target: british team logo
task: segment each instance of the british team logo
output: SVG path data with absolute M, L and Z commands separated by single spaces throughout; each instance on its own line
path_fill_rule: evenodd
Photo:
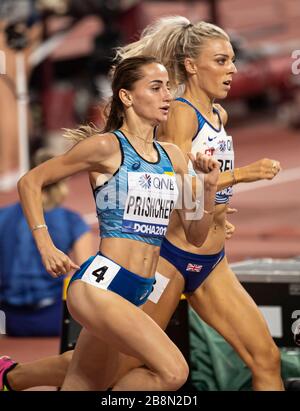
M 189 262 L 186 268 L 186 271 L 195 272 L 199 273 L 201 270 L 203 266 L 201 265 L 190 263 Z
M 143 175 L 139 177 L 139 184 L 140 184 L 142 188 L 147 189 L 149 189 L 151 186 L 151 176 L 148 174 L 143 174 Z

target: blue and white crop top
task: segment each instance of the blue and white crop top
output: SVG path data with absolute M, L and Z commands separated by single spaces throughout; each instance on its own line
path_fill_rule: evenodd
M 119 140 L 122 157 L 121 165 L 118 170 L 100 186 L 96 187 L 94 194 L 101 238 L 113 237 L 118 238 L 127 238 L 148 243 L 156 246 L 160 246 L 168 226 L 170 215 L 175 206 L 178 195 L 178 190 L 174 170 L 169 156 L 158 142 L 153 143 L 158 155 L 158 161 L 150 162 L 141 157 L 119 129 L 113 132 Z
M 192 140 L 192 153 L 195 154 L 199 152 L 209 155 L 213 155 L 220 163 L 220 171 L 222 172 L 234 169 L 234 154 L 232 137 L 227 135 L 222 123 L 218 110 L 214 108 L 219 118 L 220 126 L 218 130 L 205 119 L 196 107 L 192 105 L 189 101 L 183 98 L 177 98 L 176 101 L 180 101 L 189 105 L 195 110 L 197 116 L 198 124 L 197 132 L 196 133 Z M 228 202 L 233 193 L 232 185 L 216 193 L 215 202 L 217 204 L 224 204 Z M 193 176 L 194 171 L 191 163 L 189 160 L 189 171 Z

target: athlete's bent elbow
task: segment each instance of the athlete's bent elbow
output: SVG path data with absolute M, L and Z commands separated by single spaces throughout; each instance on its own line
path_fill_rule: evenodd
M 17 186 L 18 192 L 20 197 L 26 192 L 27 192 L 32 189 L 34 185 L 32 182 L 32 178 L 31 178 L 29 173 L 27 173 L 21 177 L 18 181 Z
M 26 175 L 23 176 L 19 179 L 17 183 L 17 187 L 19 194 L 19 196 L 22 192 L 27 183 L 26 179 Z

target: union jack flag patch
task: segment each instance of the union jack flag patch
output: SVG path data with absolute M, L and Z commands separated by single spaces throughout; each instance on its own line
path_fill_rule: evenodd
M 200 272 L 203 266 L 201 265 L 194 264 L 190 263 L 189 262 L 186 268 L 186 271 L 196 272 Z

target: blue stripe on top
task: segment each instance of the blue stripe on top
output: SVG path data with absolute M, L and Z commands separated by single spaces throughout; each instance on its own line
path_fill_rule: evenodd
M 156 162 L 150 162 L 140 156 L 123 133 L 119 130 L 113 131 L 119 142 L 122 155 L 122 161 L 120 167 L 108 181 L 94 190 L 94 194 L 101 238 L 126 238 L 144 242 L 156 246 L 160 246 L 162 241 L 162 237 L 158 237 L 154 235 L 146 235 L 124 232 L 122 230 L 124 210 L 127 198 L 128 190 L 128 172 L 166 174 L 171 171 L 174 172 L 172 164 L 166 152 L 158 142 L 152 142 L 157 152 L 158 157 Z
M 205 119 L 196 107 L 191 103 L 187 100 L 181 97 L 174 99 L 177 101 L 179 101 L 187 104 L 195 110 L 198 122 L 198 127 L 196 132 L 192 139 L 193 140 L 194 140 L 196 136 L 197 136 L 199 132 L 203 127 L 206 121 Z

